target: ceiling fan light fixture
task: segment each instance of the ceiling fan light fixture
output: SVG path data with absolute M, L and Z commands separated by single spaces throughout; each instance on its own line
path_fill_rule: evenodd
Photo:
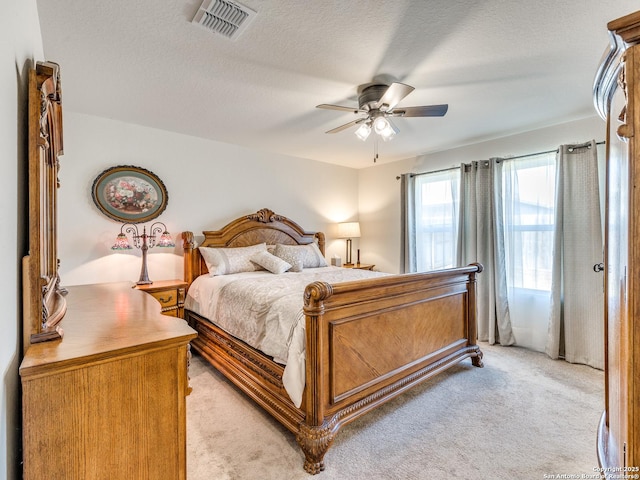
M 380 134 L 383 140 L 384 141 L 386 142 L 392 140 L 395 136 L 395 132 L 391 131 L 392 132 L 387 132 Z
M 399 131 L 391 121 L 386 118 L 382 117 L 378 117 L 374 126 L 375 131 L 383 138 L 383 141 L 389 141 L 394 138 Z M 383 120 L 380 123 L 379 120 Z
M 331 129 L 325 132 L 331 134 L 341 132 L 353 126 L 358 126 L 355 135 L 364 142 L 370 135 L 372 130 L 386 142 L 392 140 L 400 131 L 391 121 L 391 117 L 442 117 L 447 113 L 448 104 L 431 105 L 396 108 L 399 102 L 415 89 L 414 87 L 394 81 L 391 85 L 377 84 L 371 84 L 359 90 L 357 107 L 352 107 L 328 104 L 319 104 L 317 108 L 341 111 L 365 116 Z
M 355 135 L 361 140 L 366 141 L 371 132 L 371 127 L 368 123 L 364 123 L 360 125 L 360 127 L 355 131 Z
M 377 134 L 382 135 L 383 132 L 389 128 L 389 123 L 387 119 L 382 116 L 380 116 L 374 119 L 373 126 L 374 130 Z

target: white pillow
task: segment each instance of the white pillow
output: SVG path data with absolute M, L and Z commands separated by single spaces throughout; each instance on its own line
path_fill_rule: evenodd
M 260 251 L 252 256 L 250 260 L 260 266 L 272 273 L 276 274 L 280 274 L 285 272 L 293 266 L 281 258 L 280 258 L 272 254 L 267 251 Z
M 327 267 L 328 265 L 317 244 L 314 243 L 306 245 L 300 247 L 305 251 L 304 266 L 306 268 L 323 267 Z
M 251 257 L 261 251 L 266 251 L 266 243 L 245 247 L 220 248 L 202 247 L 198 247 L 207 266 L 210 275 L 213 276 L 252 271 L 261 269 L 255 263 L 251 262 Z
M 277 244 L 275 250 L 274 254 L 291 265 L 290 272 L 300 272 L 303 270 L 304 258 L 304 252 L 300 250 L 295 246 L 291 246 L 279 244 Z
M 326 260 L 315 243 L 304 245 L 289 245 L 277 244 L 276 247 L 275 255 L 294 265 L 294 262 L 298 261 L 298 260 L 302 262 L 302 267 L 305 268 L 326 267 L 327 265 Z

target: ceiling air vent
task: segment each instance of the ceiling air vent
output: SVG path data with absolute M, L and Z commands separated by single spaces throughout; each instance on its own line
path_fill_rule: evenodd
M 230 39 L 235 40 L 247 27 L 251 22 L 257 13 L 245 6 L 230 0 L 204 0 L 196 14 L 192 22 L 201 25 L 209 30 L 222 35 Z

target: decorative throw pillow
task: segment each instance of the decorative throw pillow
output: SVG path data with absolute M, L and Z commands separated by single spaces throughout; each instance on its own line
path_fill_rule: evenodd
M 260 251 L 252 256 L 250 260 L 254 263 L 274 274 L 280 274 L 285 272 L 293 266 L 281 258 L 280 258 L 272 254 L 267 251 Z
M 294 272 L 299 272 L 303 270 L 304 260 L 304 252 L 300 250 L 295 246 L 291 246 L 279 244 L 277 244 L 275 250 L 274 254 L 291 265 L 289 271 Z
M 261 269 L 255 263 L 251 262 L 251 257 L 261 251 L 266 251 L 266 243 L 246 247 L 224 248 L 198 247 L 207 266 L 210 275 L 213 276 L 252 271 Z
M 276 245 L 276 255 L 279 257 L 284 259 L 293 265 L 293 263 L 288 260 L 287 256 L 291 256 L 297 260 L 301 260 L 303 268 L 327 267 L 326 260 L 315 243 L 311 244 L 303 245 L 284 245 L 280 244 Z

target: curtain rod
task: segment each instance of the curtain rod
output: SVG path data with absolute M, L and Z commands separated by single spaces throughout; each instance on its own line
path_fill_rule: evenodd
M 524 158 L 539 155 L 550 153 L 558 153 L 559 148 L 555 148 L 557 149 L 540 152 L 516 156 L 508 157 L 501 158 L 501 160 L 508 160 Z M 440 173 L 453 170 L 459 169 L 461 167 L 449 167 L 451 168 L 442 169 L 434 171 L 430 171 L 410 174 L 412 176 L 419 176 L 427 174 Z M 583 148 L 589 146 L 590 142 L 584 144 L 580 144 L 573 148 Z M 606 143 L 605 141 L 596 142 L 596 145 L 602 145 Z M 401 179 L 401 176 L 396 176 L 396 180 Z
M 547 151 L 528 154 L 518 156 L 506 157 L 500 159 L 504 160 L 509 160 L 523 158 L 550 153 L 558 153 L 559 148 L 555 148 L 557 149 Z M 590 146 L 590 142 L 587 142 L 583 144 L 576 145 L 572 148 L 584 148 Z M 605 141 L 596 142 L 596 145 L 601 145 L 605 144 Z

